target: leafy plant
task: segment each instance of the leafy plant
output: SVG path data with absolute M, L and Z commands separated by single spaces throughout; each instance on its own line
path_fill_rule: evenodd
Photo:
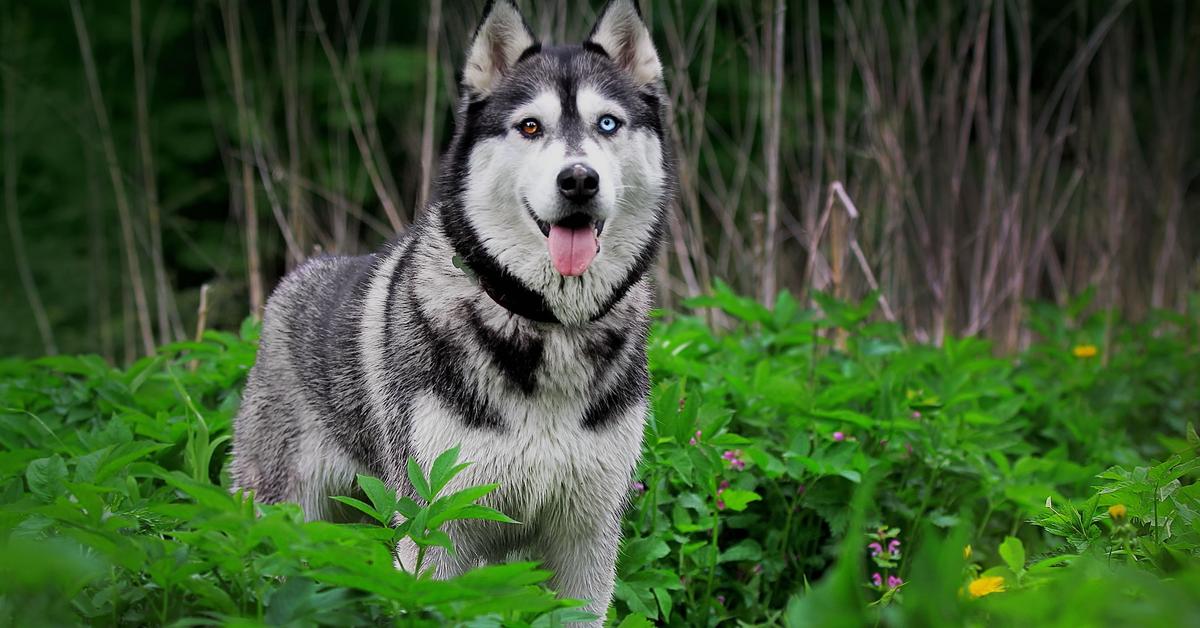
M 654 326 L 649 351 L 654 383 L 642 465 L 631 488 L 610 622 L 614 625 L 1112 625 L 1187 625 L 1200 622 L 1200 441 L 1187 421 L 1200 415 L 1200 316 L 1121 323 L 1105 339 L 1106 314 L 1082 316 L 1083 308 L 1033 308 L 1043 336 L 1019 356 L 997 357 L 983 340 L 948 338 L 941 347 L 910 343 L 896 326 L 872 322 L 870 301 L 843 304 L 818 294 L 819 310 L 808 310 L 784 292 L 771 310 L 723 289 L 690 305 L 719 310 L 720 331 L 696 314 L 662 318 Z M 477 502 L 496 486 L 465 487 L 455 481 L 466 464 L 452 448 L 424 469 L 410 461 L 406 470 L 412 492 L 396 493 L 378 479 L 360 476 L 355 495 L 334 499 L 364 519 L 359 523 L 306 522 L 295 504 L 257 505 L 250 496 L 230 494 L 227 473 L 230 426 L 258 336 L 252 324 L 239 335 L 210 331 L 201 342 L 178 343 L 121 371 L 89 356 L 0 361 L 0 623 L 15 625 L 224 623 L 557 625 L 590 617 L 543 587 L 549 574 L 532 563 L 490 566 L 444 582 L 428 577 L 428 550 L 454 550 L 445 524 L 461 518 L 516 523 Z M 395 569 L 392 553 L 402 538 L 418 545 L 419 565 L 411 573 Z
M 431 466 L 430 472 L 427 477 L 414 459 L 409 458 L 407 465 L 408 479 L 425 506 L 408 496 L 401 497 L 377 478 L 357 475 L 358 485 L 371 502 L 371 506 L 353 497 L 335 496 L 334 500 L 344 503 L 367 515 L 392 531 L 388 544 L 392 545 L 407 537 L 420 548 L 412 572 L 421 574 L 425 565 L 426 549 L 435 546 L 442 547 L 453 555 L 454 549 L 452 538 L 439 528 L 447 522 L 457 520 L 485 520 L 513 524 L 518 523 L 497 510 L 474 503 L 499 487 L 495 484 L 469 487 L 444 496 L 440 494 L 455 476 L 467 467 L 470 463 L 458 463 L 459 448 L 455 447 L 439 455 Z

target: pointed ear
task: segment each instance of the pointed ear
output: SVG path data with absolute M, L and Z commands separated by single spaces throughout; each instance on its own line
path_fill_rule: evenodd
M 517 7 L 511 0 L 491 0 L 484 12 L 484 16 L 474 36 L 463 71 L 462 84 L 475 96 L 488 96 L 501 78 L 509 72 L 525 51 L 538 44 L 536 40 Z
M 589 42 L 602 48 L 617 64 L 629 73 L 639 87 L 658 83 L 663 79 L 662 67 L 651 36 L 635 0 L 610 0 L 601 13 L 588 38 Z

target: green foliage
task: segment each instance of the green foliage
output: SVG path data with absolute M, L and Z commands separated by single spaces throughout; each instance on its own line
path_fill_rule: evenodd
M 627 546 L 660 554 L 617 587 L 620 607 L 666 623 L 760 622 L 806 625 L 1017 623 L 1029 617 L 1024 607 L 993 603 L 1000 593 L 973 599 L 967 585 L 977 578 L 1000 577 L 1007 596 L 1035 597 L 1086 580 L 1090 609 L 1075 616 L 1049 599 L 1036 606 L 1053 609 L 1049 623 L 1086 624 L 1135 598 L 1114 594 L 1104 570 L 1118 583 L 1131 572 L 1137 595 L 1166 599 L 1176 587 L 1161 579 L 1198 578 L 1196 439 L 1187 437 L 1187 422 L 1200 416 L 1200 363 L 1196 351 L 1200 317 L 1157 313 L 1135 326 L 1102 312 L 1086 317 L 1087 295 L 1068 308 L 1033 307 L 1040 339 L 1013 359 L 998 358 L 982 340 L 950 338 L 940 347 L 909 344 L 898 327 L 872 322 L 874 295 L 852 304 L 814 294 L 820 313 L 805 310 L 785 292 L 770 310 L 719 285 L 715 294 L 688 302 L 725 322 L 719 334 L 701 317 L 676 317 L 655 327 L 650 352 L 656 387 L 639 494 L 627 524 Z M 1200 611 L 1200 596 L 1193 594 L 1177 605 L 1141 606 L 1142 617 L 1164 622 Z M 1109 526 L 1102 508 L 1120 502 L 1129 508 L 1125 528 Z M 865 493 L 862 515 L 849 504 Z
M 769 310 L 724 288 L 689 305 L 710 311 L 656 323 L 649 350 L 654 384 L 643 462 L 631 492 L 611 625 L 1099 625 L 1184 625 L 1200 623 L 1200 440 L 1187 423 L 1200 415 L 1199 317 L 1153 316 L 1143 324 L 1126 324 L 1101 314 L 1081 319 L 1083 308 L 1033 308 L 1041 339 L 1017 357 L 997 359 L 986 341 L 950 338 L 940 347 L 909 344 L 897 327 L 871 322 L 871 299 L 846 305 L 817 294 L 820 313 L 807 310 L 785 292 Z M 92 356 L 0 362 L 0 624 L 351 623 L 554 625 L 587 618 L 541 586 L 549 574 L 531 563 L 488 567 L 445 582 L 395 568 L 389 547 L 405 536 L 424 549 L 453 544 L 440 527 L 452 519 L 472 518 L 521 525 L 476 502 L 496 486 L 458 487 L 452 480 L 469 463 L 448 450 L 425 470 L 412 463 L 406 471 L 417 498 L 397 496 L 377 479 L 360 475 L 355 495 L 335 498 L 362 523 L 306 522 L 296 505 L 260 505 L 227 489 L 230 424 L 255 348 L 255 328 L 247 327 L 240 336 L 210 331 L 203 342 L 173 344 L 121 371 Z
M 121 372 L 92 357 L 0 362 L 0 624 L 13 625 L 221 623 L 239 620 L 275 624 L 361 624 L 402 620 L 405 624 L 442 625 L 448 622 L 478 621 L 516 625 L 546 625 L 579 616 L 539 585 L 550 575 L 527 562 L 479 569 L 450 583 L 395 569 L 390 548 L 405 535 L 422 547 L 451 545 L 440 525 L 454 519 L 473 518 L 515 523 L 503 514 L 473 503 L 496 486 L 473 487 L 444 495 L 448 482 L 466 466 L 452 449 L 438 458 L 426 476 L 415 464 L 409 471 L 424 503 L 396 495 L 375 478 L 359 476 L 359 487 L 371 504 L 349 497 L 334 498 L 368 515 L 374 525 L 305 522 L 298 505 L 256 505 L 248 495 L 230 493 L 224 467 L 229 455 L 230 423 L 239 401 L 238 391 L 254 356 L 253 328 L 242 338 L 210 331 L 204 342 L 173 345 Z M 400 525 L 392 527 L 394 513 L 401 514 Z

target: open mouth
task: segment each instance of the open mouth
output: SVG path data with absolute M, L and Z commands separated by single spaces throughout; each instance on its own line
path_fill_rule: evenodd
M 595 220 L 589 215 L 582 213 L 575 213 L 552 224 L 543 221 L 527 206 L 528 212 L 546 238 L 552 263 L 557 271 L 564 276 L 581 276 L 591 264 L 599 250 L 599 239 L 604 227 L 604 220 Z

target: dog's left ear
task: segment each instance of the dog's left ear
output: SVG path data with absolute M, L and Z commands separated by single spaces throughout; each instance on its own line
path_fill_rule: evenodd
M 519 10 L 512 0 L 490 0 L 475 34 L 467 56 L 462 79 L 463 85 L 472 95 L 484 97 L 489 95 L 503 76 L 507 75 L 528 49 L 538 44 Z
M 639 87 L 656 84 L 663 79 L 663 70 L 650 33 L 641 15 L 636 0 L 610 0 L 601 13 L 588 38 L 588 42 L 602 48 L 617 65 L 629 72 Z

